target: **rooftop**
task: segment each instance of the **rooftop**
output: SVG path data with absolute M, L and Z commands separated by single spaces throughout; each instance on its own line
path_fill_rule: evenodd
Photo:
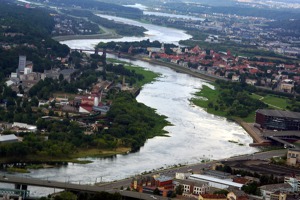
M 186 179 L 188 180 L 175 180 L 181 184 L 190 185 L 198 186 L 201 187 L 203 185 L 208 184 L 208 182 L 202 181 L 190 180 Z
M 159 177 L 154 177 L 156 181 L 164 182 L 165 181 L 173 180 L 171 177 L 167 176 L 157 176 Z
M 190 176 L 189 179 L 205 181 L 219 183 L 225 185 L 241 188 L 243 185 L 244 184 L 237 183 L 230 181 L 222 179 L 216 178 L 210 176 L 194 174 Z
M 278 191 L 279 189 L 279 191 L 288 190 L 288 191 L 293 189 L 293 188 L 290 184 L 286 183 L 281 183 L 279 184 L 274 184 L 261 186 L 260 189 L 269 191 L 274 192 Z
M 9 134 L 11 135 L 1 135 L 0 138 L 0 142 L 12 141 L 17 140 L 19 139 L 13 134 Z
M 290 118 L 299 119 L 300 117 L 300 113 L 298 112 L 285 111 L 279 110 L 273 110 L 263 109 L 259 109 L 255 112 L 258 113 L 269 116 L 278 117 Z

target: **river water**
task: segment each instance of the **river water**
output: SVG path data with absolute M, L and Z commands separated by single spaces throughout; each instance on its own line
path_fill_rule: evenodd
M 226 121 L 226 119 L 209 114 L 202 109 L 192 105 L 189 101 L 193 94 L 205 85 L 211 86 L 206 81 L 183 74 L 162 66 L 149 64 L 147 62 L 122 59 L 123 60 L 161 74 L 162 75 L 153 82 L 144 86 L 137 98 L 138 101 L 143 103 L 150 107 L 155 108 L 159 114 L 166 115 L 173 126 L 164 127 L 169 133 L 169 137 L 157 137 L 147 140 L 146 144 L 138 152 L 125 155 L 120 155 L 110 158 L 82 158 L 94 161 L 89 164 L 70 164 L 64 167 L 48 169 L 33 170 L 27 176 L 48 180 L 67 181 L 78 183 L 92 183 L 96 181 L 112 181 L 132 176 L 147 171 L 164 167 L 168 167 L 177 164 L 188 164 L 200 162 L 204 159 L 219 159 L 242 154 L 254 153 L 257 149 L 248 146 L 253 140 L 238 124 Z M 103 40 L 69 40 L 61 43 L 67 44 L 70 48 L 92 49 L 94 45 Z M 175 42 L 180 40 L 184 32 L 173 29 L 161 29 L 164 31 L 170 31 L 162 33 L 167 40 L 168 35 L 174 36 L 169 41 Z M 53 189 L 42 189 L 34 187 L 29 187 L 33 196 L 38 196 L 53 192 Z M 229 140 L 235 141 L 243 145 L 229 142 Z M 122 38 L 124 42 L 129 38 Z M 153 35 L 151 39 L 159 36 Z M 150 27 L 146 24 L 146 28 Z M 107 55 L 113 57 L 113 55 Z

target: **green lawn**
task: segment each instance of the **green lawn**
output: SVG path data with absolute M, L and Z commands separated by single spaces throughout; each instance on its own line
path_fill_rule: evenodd
M 225 116 L 226 114 L 226 112 L 219 110 L 215 110 L 213 106 L 213 108 L 209 108 L 208 105 L 209 102 L 211 102 L 214 104 L 215 104 L 219 94 L 219 91 L 215 89 L 211 89 L 211 88 L 205 85 L 204 84 L 201 90 L 201 91 L 195 93 L 195 95 L 196 97 L 191 99 L 191 102 L 197 106 L 204 108 L 207 112 L 218 116 Z
M 160 76 L 160 74 L 153 72 L 138 66 L 135 66 L 130 63 L 116 59 L 110 58 L 108 58 L 107 61 L 114 63 L 123 64 L 126 69 L 133 70 L 138 74 L 140 74 L 144 76 L 144 79 L 140 81 L 138 81 L 133 85 L 137 87 L 142 87 L 144 85 L 153 81 L 158 77 Z
M 286 109 L 289 103 L 288 104 L 289 99 L 285 97 L 281 97 L 273 95 L 268 94 L 264 96 L 259 96 L 261 95 L 255 94 L 253 93 L 251 97 L 255 99 L 258 99 L 265 103 L 269 105 L 270 108 L 279 109 Z
M 142 86 L 153 81 L 158 77 L 160 76 L 160 74 L 147 70 L 141 67 L 129 65 L 126 65 L 124 66 L 126 69 L 133 70 L 138 74 L 140 74 L 144 76 L 144 79 L 140 81 L 137 81 L 135 85 L 135 86 L 139 87 L 143 87 Z

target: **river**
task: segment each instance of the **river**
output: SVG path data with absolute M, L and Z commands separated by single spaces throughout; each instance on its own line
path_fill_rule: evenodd
M 228 122 L 225 118 L 218 117 L 207 113 L 202 109 L 192 105 L 189 101 L 193 94 L 200 89 L 204 85 L 212 86 L 205 81 L 188 75 L 176 72 L 166 67 L 150 64 L 146 62 L 123 59 L 123 60 L 161 74 L 157 80 L 144 86 L 137 98 L 138 101 L 143 103 L 150 107 L 155 108 L 159 114 L 166 115 L 173 126 L 164 127 L 169 133 L 169 137 L 156 137 L 148 140 L 139 152 L 116 156 L 111 158 L 82 158 L 94 161 L 89 164 L 69 164 L 68 166 L 49 169 L 32 170 L 27 176 L 43 179 L 62 181 L 68 181 L 80 183 L 92 183 L 96 181 L 111 181 L 129 177 L 142 172 L 178 164 L 188 164 L 200 162 L 204 159 L 219 159 L 242 154 L 249 154 L 258 150 L 248 146 L 253 141 L 248 134 L 238 125 L 232 122 Z M 94 45 L 103 40 L 72 40 L 62 42 L 72 48 L 92 49 Z M 169 30 L 164 35 L 173 35 L 172 42 L 180 40 L 183 32 L 173 29 L 161 29 L 164 31 Z M 53 192 L 53 190 L 29 187 L 33 196 L 38 196 Z M 243 145 L 229 142 L 229 140 L 235 141 Z M 150 26 L 145 25 L 147 29 Z M 107 55 L 113 57 L 113 55 Z

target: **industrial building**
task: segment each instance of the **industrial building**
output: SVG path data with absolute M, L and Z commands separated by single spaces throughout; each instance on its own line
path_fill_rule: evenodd
M 281 130 L 299 130 L 300 128 L 300 113 L 296 112 L 287 111 L 277 110 L 260 109 L 256 111 L 256 122 L 260 127 L 264 129 Z

